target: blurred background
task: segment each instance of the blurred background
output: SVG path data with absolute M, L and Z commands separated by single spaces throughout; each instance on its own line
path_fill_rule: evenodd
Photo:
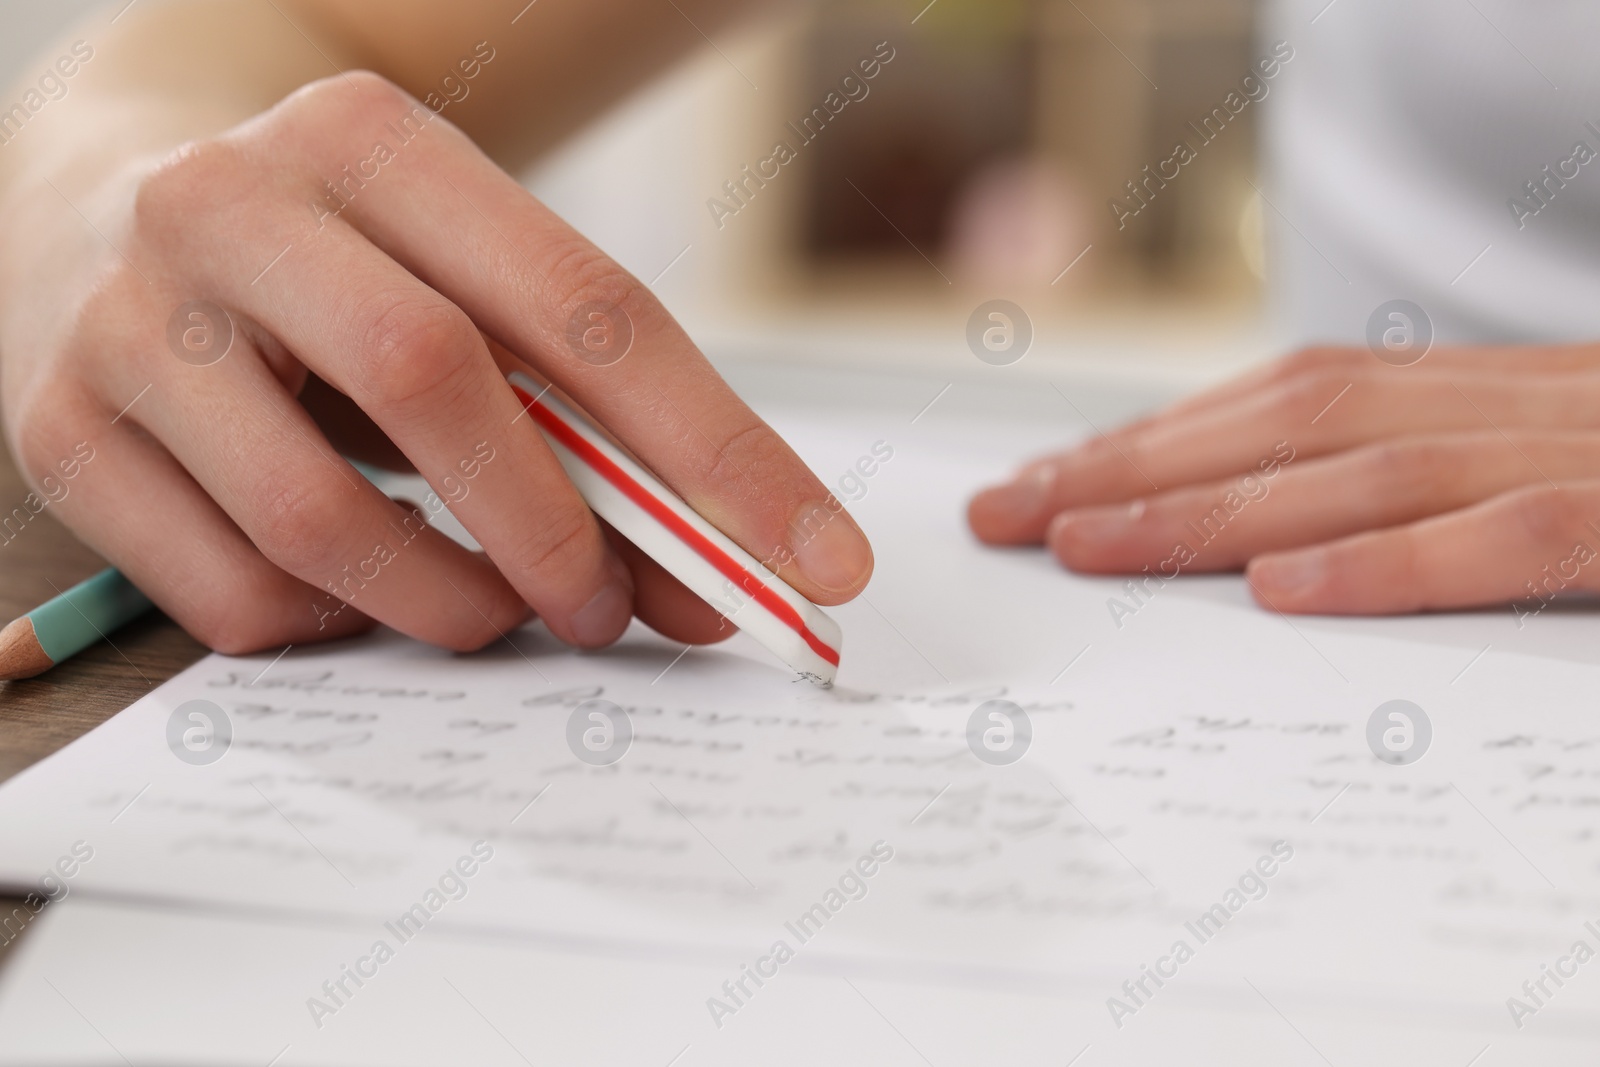
M 1279 348 L 1261 311 L 1268 255 L 1255 179 L 1260 105 L 1247 106 L 1120 229 L 1109 198 L 1137 206 L 1126 185 L 1172 154 L 1175 141 L 1200 142 L 1190 127 L 1223 101 L 1265 51 L 1257 38 L 1255 0 L 938 0 L 917 14 L 923 0 L 821 0 L 810 7 L 714 35 L 713 43 L 522 176 L 533 191 L 655 289 L 714 359 L 841 363 L 951 373 L 978 371 L 964 341 L 967 318 L 982 301 L 1001 297 L 1022 306 L 1035 325 L 1034 348 L 1011 372 L 1024 376 L 1061 370 L 1186 386 L 1262 358 Z M 38 48 L 95 4 L 88 0 L 0 1 L 0 76 L 11 81 Z M 836 116 L 824 103 L 875 49 L 892 57 Z M 787 164 L 766 163 L 780 140 L 795 151 Z M 741 170 L 747 167 L 778 175 L 760 184 Z M 739 200 L 728 194 L 729 182 L 744 182 Z M 829 123 L 803 121 L 821 107 Z
M 974 364 L 963 340 L 966 319 L 983 300 L 1005 297 L 1023 307 L 1035 324 L 1035 348 L 1013 371 L 1047 373 L 1069 360 L 1077 371 L 1185 385 L 1216 377 L 1274 351 L 1261 293 L 1266 266 L 1261 204 L 1254 188 L 1258 106 L 1249 105 L 1122 229 L 1108 203 L 1146 168 L 1170 157 L 1177 139 L 1199 140 L 1188 128 L 1236 87 L 1258 55 L 1253 0 L 938 0 L 911 25 L 904 0 L 824 0 L 806 12 L 731 34 L 542 164 L 527 180 L 538 194 L 655 287 L 713 356 L 809 362 L 834 359 L 955 372 Z M 883 41 L 895 56 L 819 134 L 801 123 Z M 740 173 L 748 165 L 757 176 L 779 140 L 797 155 L 762 186 Z

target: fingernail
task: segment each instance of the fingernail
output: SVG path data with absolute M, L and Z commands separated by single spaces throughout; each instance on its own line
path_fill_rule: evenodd
M 792 550 L 799 570 L 806 579 L 822 589 L 836 593 L 857 592 L 870 575 L 873 557 L 869 543 L 837 501 L 819 501 L 800 506 L 789 526 Z
M 574 639 L 583 647 L 599 647 L 615 641 L 626 629 L 632 617 L 632 593 L 631 580 L 615 573 L 619 569 L 626 572 L 626 566 L 619 560 L 612 560 L 613 581 L 606 586 L 572 616 L 569 625 Z
M 1055 477 L 1055 468 L 1051 466 L 1042 466 L 1020 472 L 1012 481 L 983 490 L 981 496 L 983 506 L 1005 513 L 1013 518 L 1026 519 L 1037 515 L 1046 505 Z
M 1324 580 L 1327 570 L 1327 552 L 1320 550 L 1310 550 L 1260 559 L 1251 569 L 1251 578 L 1269 595 L 1274 592 L 1289 594 L 1302 593 Z

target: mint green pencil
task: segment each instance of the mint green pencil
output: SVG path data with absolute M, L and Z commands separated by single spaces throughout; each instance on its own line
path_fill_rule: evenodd
M 115 568 L 108 568 L 9 623 L 0 632 L 0 681 L 27 678 L 38 674 L 82 650 L 150 609 L 154 605 Z

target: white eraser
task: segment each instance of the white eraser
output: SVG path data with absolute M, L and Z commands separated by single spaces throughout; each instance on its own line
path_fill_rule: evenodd
M 707 521 L 588 422 L 519 371 L 508 376 L 515 393 L 546 438 L 565 471 L 592 510 L 688 588 L 799 673 L 820 686 L 833 684 L 843 635 L 836 622 Z

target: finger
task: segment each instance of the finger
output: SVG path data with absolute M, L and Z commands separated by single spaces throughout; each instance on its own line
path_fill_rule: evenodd
M 1245 371 L 1173 402 L 1127 423 L 1123 428 L 1127 430 L 1141 429 L 1150 425 L 1214 408 L 1273 386 L 1288 382 L 1304 375 L 1330 371 L 1348 373 L 1371 368 L 1367 362 L 1374 359 L 1366 350 L 1346 347 L 1315 347 L 1302 350 Z
M 797 455 L 735 395 L 646 288 L 534 199 L 446 122 L 430 124 L 393 164 L 397 177 L 370 182 L 341 216 L 415 274 L 464 309 L 479 327 L 540 370 L 606 426 L 697 511 L 814 601 L 836 604 L 855 595 L 871 575 L 872 553 L 860 529 Z M 617 362 L 597 361 L 569 338 L 569 326 L 599 307 L 613 327 L 631 332 L 631 346 Z M 407 97 L 394 96 L 387 106 L 391 112 L 415 107 Z M 473 382 L 474 395 L 488 386 Z
M 608 539 L 632 572 L 635 588 L 635 612 L 641 621 L 666 637 L 689 644 L 711 644 L 732 636 L 736 628 L 712 607 L 686 587 L 640 549 L 607 525 L 605 529 Z
M 236 276 L 221 292 L 304 359 L 321 380 L 355 401 L 402 452 L 479 543 L 521 598 L 534 607 L 558 638 L 583 646 L 607 645 L 624 631 L 633 613 L 629 571 L 604 542 L 597 523 L 505 383 L 474 326 L 460 310 L 335 219 L 291 270 L 270 273 L 255 286 Z M 504 612 L 497 598 L 463 592 L 468 612 L 499 624 Z
M 273 564 L 406 634 L 431 643 L 460 650 L 480 648 L 526 617 L 526 606 L 492 566 L 427 524 L 424 515 L 404 512 L 337 455 L 305 412 L 255 357 L 249 343 L 237 336 L 222 362 L 200 368 L 169 358 L 155 360 L 148 394 L 128 415 L 151 432 Z
M 1600 423 L 1600 417 L 1584 402 L 1596 383 L 1587 376 L 1549 376 L 1527 379 L 1502 375 L 1429 372 L 1396 380 L 1370 371 L 1350 375 L 1322 373 L 1258 392 L 1217 407 L 1135 429 L 1098 436 L 1077 449 L 1028 464 L 1011 483 L 986 490 L 974 499 L 968 513 L 980 538 L 1003 543 L 1036 543 L 1053 515 L 1064 509 L 1113 502 L 1252 471 L 1265 472 L 1293 458 L 1309 458 L 1396 436 L 1487 430 L 1586 428 Z
M 1394 526 L 1462 508 L 1522 486 L 1590 477 L 1600 466 L 1600 435 L 1581 433 L 1534 435 L 1519 433 L 1508 439 L 1491 433 L 1401 439 L 1284 467 L 1274 478 L 1248 476 L 1141 498 L 1132 503 L 1067 510 L 1052 520 L 1046 540 L 1052 551 L 1066 566 L 1084 573 L 1127 573 L 1150 567 L 1174 573 L 1236 569 L 1260 553 L 1325 542 L 1366 530 Z
M 76 476 L 57 482 L 66 493 L 51 508 L 87 544 L 124 573 L 168 615 L 196 639 L 220 653 L 237 654 L 349 636 L 372 628 L 370 617 L 290 575 L 269 561 L 166 451 L 126 421 L 111 424 L 112 413 L 86 400 L 73 415 L 64 411 L 51 421 L 58 427 L 92 427 L 75 441 L 71 432 L 58 432 L 35 449 L 45 467 L 73 456 Z
M 1322 346 L 1304 349 L 1251 370 L 1174 403 L 1129 424 L 1128 428 L 1141 427 L 1157 421 L 1209 409 L 1272 386 L 1284 384 L 1306 375 L 1327 372 L 1348 374 L 1361 371 L 1393 376 L 1414 373 L 1409 366 L 1392 366 L 1377 360 L 1367 348 Z M 1428 352 L 1426 369 L 1461 371 L 1472 373 L 1562 373 L 1600 370 L 1600 346 L 1586 345 L 1480 346 L 1443 348 Z
M 1159 483 L 1181 484 L 1244 470 L 1253 454 L 1268 442 L 1289 441 L 1300 455 L 1314 456 L 1402 434 L 1491 429 L 1507 431 L 1522 428 L 1588 428 L 1600 423 L 1584 396 L 1600 384 L 1600 377 L 1589 371 L 1527 375 L 1520 368 L 1483 366 L 1403 368 L 1363 364 L 1351 367 L 1330 366 L 1296 375 L 1202 408 L 1113 433 L 1098 452 L 1117 451 Z M 1129 485 L 1134 481 L 1123 469 L 1119 481 Z
M 1564 487 L 1532 486 L 1502 495 L 1472 507 L 1394 529 L 1365 533 L 1321 546 L 1258 557 L 1245 573 L 1262 605 L 1287 613 L 1388 614 L 1468 607 L 1550 594 L 1569 584 L 1584 589 L 1600 588 L 1600 580 L 1582 567 L 1595 558 L 1594 546 L 1600 536 L 1600 482 L 1590 481 Z

